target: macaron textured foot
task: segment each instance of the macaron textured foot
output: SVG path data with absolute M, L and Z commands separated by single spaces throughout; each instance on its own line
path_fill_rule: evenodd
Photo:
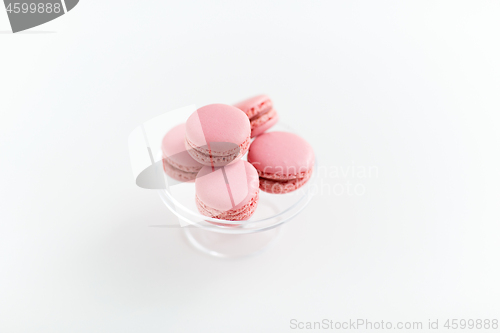
M 203 166 L 203 165 L 192 158 L 187 151 L 184 144 L 185 138 L 185 124 L 180 124 L 171 129 L 164 137 L 162 141 L 163 168 L 166 174 L 172 178 L 182 182 L 193 182 L 198 172 Z
M 256 209 L 259 198 L 259 179 L 257 171 L 248 161 L 239 160 L 223 167 L 215 168 L 207 166 L 203 167 L 198 174 L 195 182 L 196 198 L 195 197 L 197 208 L 201 214 L 210 217 L 220 219 L 235 221 L 247 220 L 252 216 Z
M 238 103 L 234 106 L 240 109 L 246 114 L 250 121 L 251 127 L 251 138 L 255 137 L 263 133 L 277 123 L 279 119 L 279 117 L 276 111 L 273 107 L 273 103 L 271 99 L 266 95 L 259 95 Z
M 189 117 L 186 123 L 185 146 L 191 156 L 201 164 L 214 167 L 227 165 L 233 161 L 242 157 L 248 150 L 250 143 L 250 136 L 251 132 L 250 121 L 240 109 L 232 106 L 221 104 L 212 104 L 200 108 Z
M 260 180 L 260 189 L 269 193 L 280 194 L 292 192 L 303 186 L 311 177 L 315 159 L 313 149 L 306 141 L 296 134 L 285 132 L 269 132 L 258 136 L 253 142 L 250 147 L 248 155 L 248 160 L 257 170 Z

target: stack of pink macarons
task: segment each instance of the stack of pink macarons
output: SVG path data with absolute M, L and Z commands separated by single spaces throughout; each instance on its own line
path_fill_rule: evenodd
M 270 98 L 265 95 L 259 95 L 238 103 L 233 106 L 222 104 L 211 104 L 198 109 L 187 119 L 186 123 L 176 126 L 165 135 L 162 142 L 163 160 L 164 169 L 167 175 L 179 181 L 195 182 L 195 201 L 200 213 L 206 216 L 219 219 L 237 221 L 249 219 L 256 210 L 259 199 L 259 189 L 267 193 L 280 194 L 292 192 L 304 185 L 311 177 L 315 158 L 313 149 L 307 142 L 296 134 L 285 132 L 265 132 L 277 123 L 279 118 Z M 247 161 L 242 159 L 248 151 Z

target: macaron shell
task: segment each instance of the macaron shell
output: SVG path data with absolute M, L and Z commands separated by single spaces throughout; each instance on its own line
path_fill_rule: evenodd
M 259 117 L 254 120 L 251 120 L 251 136 L 252 138 L 257 136 L 263 133 L 273 126 L 278 122 L 279 118 L 278 114 L 277 113 L 273 108 L 272 110 Z
M 258 114 L 263 113 L 268 111 L 272 108 L 273 104 L 272 100 L 266 95 L 258 95 L 245 100 L 238 103 L 234 105 L 236 107 L 242 110 L 246 114 L 248 118 L 251 118 Z
M 214 170 L 207 166 L 202 168 L 198 174 L 195 183 L 196 195 L 205 211 L 226 212 L 239 209 L 249 203 L 258 191 L 259 185 L 259 180 L 257 172 L 253 166 L 247 162 L 242 160 L 236 162 Z
M 201 147 L 208 146 L 214 142 L 232 143 L 237 147 L 244 143 L 250 135 L 251 129 L 248 117 L 239 109 L 232 106 L 221 104 L 211 104 L 198 109 L 188 119 L 186 123 L 186 138 L 192 147 Z
M 248 161 L 261 173 L 267 174 L 271 177 L 284 180 L 296 178 L 311 170 L 314 164 L 314 152 L 312 148 L 306 141 L 296 134 L 285 132 L 279 132 L 275 131 L 262 134 L 257 137 L 252 143 L 249 149 L 248 157 Z
M 163 158 L 168 160 L 169 164 L 180 170 L 188 172 L 197 172 L 204 166 L 192 158 L 190 154 L 188 153 L 184 143 L 185 139 L 185 124 L 179 124 L 170 130 L 162 139 L 162 150 Z

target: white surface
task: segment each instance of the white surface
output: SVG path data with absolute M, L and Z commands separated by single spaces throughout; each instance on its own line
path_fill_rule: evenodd
M 303 321 L 365 319 L 376 321 L 424 321 L 434 318 L 500 318 L 499 167 L 500 3 L 495 1 L 447 2 L 266 2 L 173 2 L 83 1 L 66 16 L 22 34 L 0 33 L 0 332 L 288 332 L 291 318 Z M 261 92 L 271 95 L 283 120 L 297 128 L 315 148 L 321 164 L 330 168 L 321 193 L 299 217 L 286 226 L 279 242 L 265 254 L 245 260 L 222 260 L 204 256 L 189 247 L 178 229 L 148 227 L 171 222 L 173 218 L 155 193 L 135 187 L 127 150 L 128 135 L 137 125 L 168 110 L 191 104 L 232 103 Z M 376 167 L 370 178 L 353 177 L 352 166 Z M 363 195 L 335 195 L 348 183 L 366 191 Z M 0 30 L 10 30 L 6 13 L 0 9 Z

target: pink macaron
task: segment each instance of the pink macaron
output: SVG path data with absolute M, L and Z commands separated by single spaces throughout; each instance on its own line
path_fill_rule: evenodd
M 259 200 L 259 178 L 256 169 L 249 163 L 243 160 L 239 160 L 225 166 L 213 168 L 209 166 L 204 166 L 198 174 L 195 182 L 196 198 L 195 198 L 197 207 L 201 214 L 214 218 L 235 221 L 248 220 L 255 211 Z
M 188 119 L 186 123 L 185 145 L 189 153 L 195 160 L 204 165 L 214 166 L 223 166 L 241 157 L 249 150 L 251 129 L 249 119 L 241 110 L 233 106 L 221 104 L 211 104 L 198 109 Z
M 312 148 L 304 139 L 297 135 L 292 133 L 276 131 L 262 134 L 253 141 L 250 147 L 248 155 L 248 160 L 257 170 L 259 177 L 260 189 L 269 193 L 279 194 L 288 193 L 296 190 L 305 184 L 310 178 L 312 174 L 315 158 L 314 152 Z
M 271 99 L 266 95 L 259 95 L 254 97 L 253 97 L 235 104 L 235 107 L 239 108 L 246 114 L 250 121 L 251 127 L 251 138 L 255 137 L 263 133 L 277 123 L 279 119 L 279 117 L 276 111 L 273 107 L 273 103 Z
M 176 180 L 185 182 L 194 181 L 198 172 L 202 167 L 204 166 L 192 158 L 187 151 L 185 147 L 185 124 L 180 124 L 171 129 L 163 138 L 162 143 L 163 167 L 167 175 Z

